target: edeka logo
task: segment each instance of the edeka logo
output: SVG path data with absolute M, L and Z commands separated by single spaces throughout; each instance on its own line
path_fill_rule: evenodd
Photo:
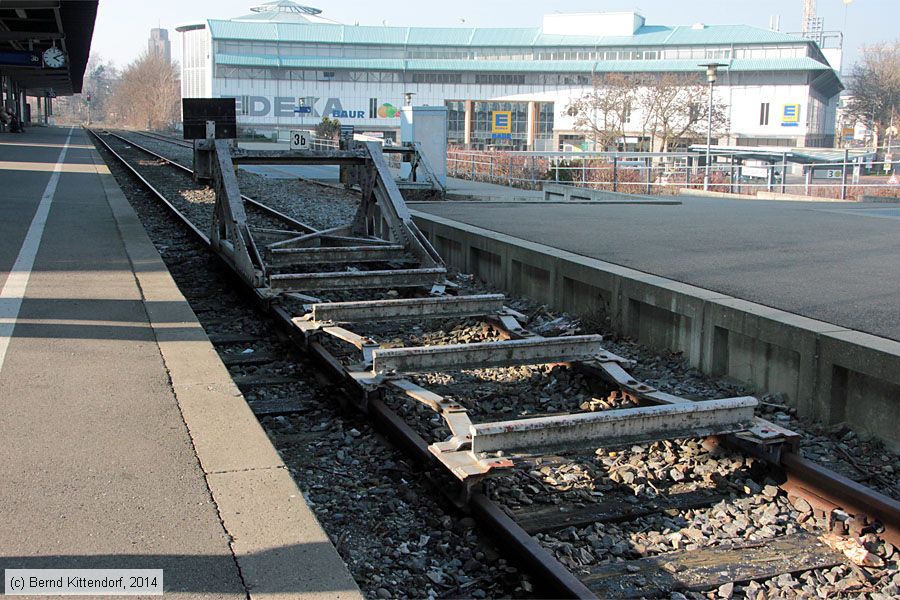
M 396 118 L 400 116 L 401 111 L 389 103 L 384 103 L 378 108 L 377 113 L 378 118 Z
M 251 96 L 247 95 L 238 97 L 232 96 L 221 96 L 225 98 L 233 98 L 236 103 L 236 111 L 238 115 L 257 117 L 265 117 L 269 116 L 291 118 L 301 116 L 319 118 L 324 114 L 333 118 L 344 119 L 359 119 L 366 118 L 366 112 L 362 110 L 345 110 L 340 99 L 335 97 L 327 98 L 321 111 L 318 106 L 323 98 L 317 97 L 279 97 Z M 378 111 L 378 117 L 389 117 L 399 116 L 399 110 L 389 104 L 384 104 Z M 302 98 L 304 107 L 310 110 L 302 112 L 295 110 L 299 105 L 298 98 Z M 383 116 L 381 109 L 385 109 Z
M 782 121 L 781 126 L 786 127 L 795 127 L 799 126 L 800 114 L 800 104 L 786 104 L 783 106 Z

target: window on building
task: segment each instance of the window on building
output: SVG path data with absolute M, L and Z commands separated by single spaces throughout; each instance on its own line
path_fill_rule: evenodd
M 513 85 L 525 85 L 525 74 L 475 74 L 475 84 Z
M 399 81 L 398 74 L 393 72 L 376 72 L 368 72 L 368 81 L 373 82 L 395 82 Z
M 761 103 L 760 108 L 760 125 L 769 125 L 770 103 Z
M 527 143 L 527 134 L 528 102 L 509 102 L 475 101 L 473 105 L 472 143 L 482 146 L 502 146 L 523 149 Z M 510 139 L 495 139 L 491 127 L 491 114 L 496 111 L 511 111 L 511 130 Z
M 538 113 L 537 138 L 547 139 L 552 138 L 553 134 L 555 111 L 553 102 L 543 102 L 538 104 Z
M 422 83 L 443 84 L 462 83 L 462 74 L 458 73 L 414 73 L 412 76 L 412 83 Z
M 791 147 L 797 146 L 797 138 L 787 137 L 738 137 L 736 140 L 736 145 L 741 146 L 750 146 Z
M 463 144 L 469 142 L 465 138 L 465 101 L 447 101 L 445 104 L 448 110 L 448 137 L 451 142 Z

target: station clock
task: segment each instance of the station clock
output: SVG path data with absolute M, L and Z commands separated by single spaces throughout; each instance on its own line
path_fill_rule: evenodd
M 66 54 L 60 48 L 53 46 L 44 51 L 42 56 L 44 65 L 50 68 L 63 68 L 66 64 Z

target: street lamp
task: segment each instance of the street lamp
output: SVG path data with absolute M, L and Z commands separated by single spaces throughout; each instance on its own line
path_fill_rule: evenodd
M 714 62 L 710 62 L 698 65 L 706 68 L 706 73 L 709 86 L 708 123 L 707 135 L 706 156 L 705 166 L 704 185 L 704 191 L 709 190 L 711 161 L 711 146 L 712 124 L 713 98 L 713 91 L 714 85 L 717 79 L 717 68 L 727 66 L 727 64 Z

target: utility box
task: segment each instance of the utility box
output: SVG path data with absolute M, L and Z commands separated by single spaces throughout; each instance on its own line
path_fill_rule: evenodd
M 401 110 L 401 143 L 418 143 L 421 153 L 427 162 L 429 167 L 442 186 L 446 186 L 448 131 L 448 108 L 441 106 L 404 106 Z M 411 167 L 410 162 L 402 162 L 400 176 L 405 179 L 409 178 Z

